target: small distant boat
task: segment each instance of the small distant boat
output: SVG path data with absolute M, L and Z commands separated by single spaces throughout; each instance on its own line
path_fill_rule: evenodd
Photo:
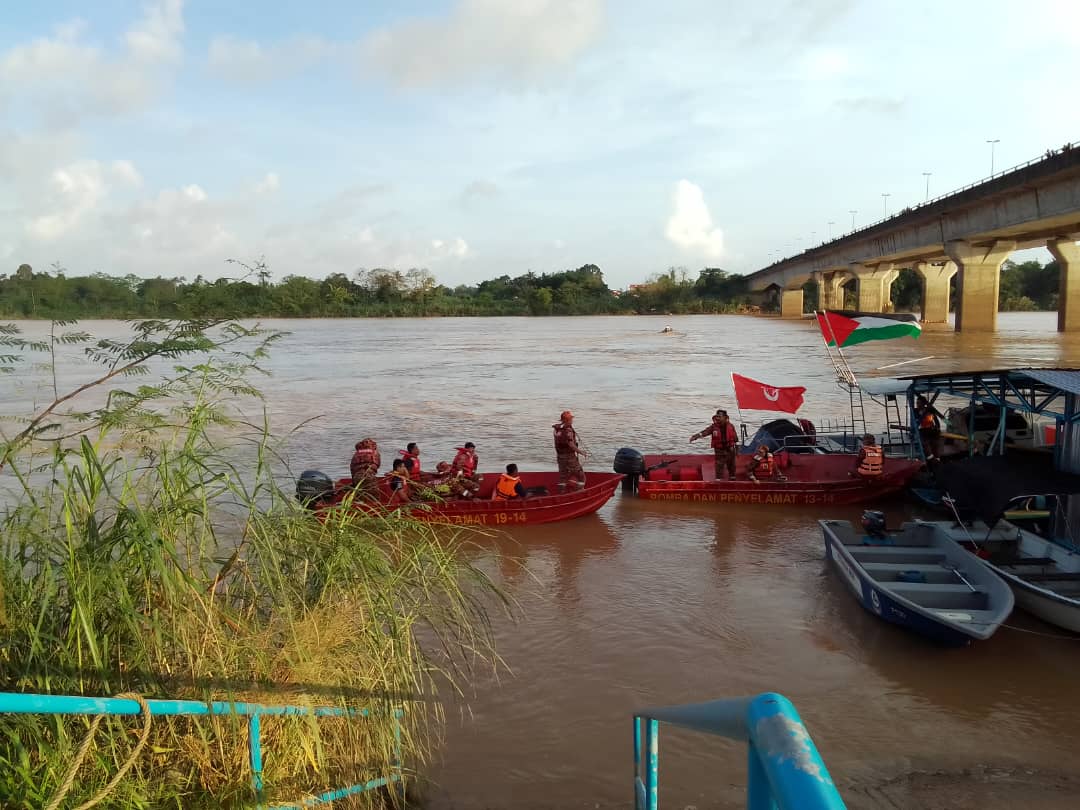
M 484 473 L 479 493 L 473 498 L 406 503 L 393 507 L 420 521 L 495 528 L 548 523 L 573 519 L 596 512 L 612 497 L 624 476 L 616 473 L 587 472 L 585 488 L 558 493 L 558 472 L 521 472 L 520 477 L 525 490 L 535 492 L 525 499 L 491 500 L 492 491 L 500 473 Z M 298 498 L 312 504 L 316 512 L 340 505 L 352 493 L 352 479 L 346 478 L 333 482 L 326 476 L 316 480 L 312 474 L 307 480 L 310 484 L 317 480 L 322 495 L 315 494 L 315 487 L 310 486 L 302 492 L 298 481 Z M 389 491 L 382 488 L 376 501 L 355 498 L 352 507 L 369 512 L 388 510 Z
M 667 325 L 661 330 L 661 334 L 665 334 L 672 333 L 674 332 L 673 328 L 669 325 Z
M 898 531 L 874 536 L 856 530 L 849 521 L 820 520 L 826 547 L 826 557 L 832 561 L 843 581 L 864 608 L 883 619 L 944 644 L 958 646 L 989 638 L 1009 615 L 1014 605 L 1013 593 L 1006 584 L 972 555 L 962 550 L 938 524 L 926 522 L 905 523 Z

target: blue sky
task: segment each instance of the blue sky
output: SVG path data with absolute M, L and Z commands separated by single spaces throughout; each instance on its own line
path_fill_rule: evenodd
M 376 266 L 427 267 L 445 284 L 471 282 L 497 275 L 555 271 L 595 262 L 614 286 L 624 286 L 672 266 L 749 272 L 839 232 L 874 220 L 924 198 L 926 177 L 932 197 L 989 174 L 991 138 L 998 170 L 1080 138 L 1078 93 L 1080 4 L 1055 0 L 929 3 L 822 0 L 763 3 L 675 0 L 663 4 L 586 0 L 447 0 L 443 2 L 274 4 L 201 0 L 104 1 L 12 5 L 0 22 L 0 273 L 27 261 L 40 270 L 57 261 L 70 271 L 216 277 L 230 274 L 225 259 L 266 256 L 274 275 L 345 273 Z

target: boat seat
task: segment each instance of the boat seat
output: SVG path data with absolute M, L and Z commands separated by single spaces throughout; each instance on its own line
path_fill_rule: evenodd
M 946 555 L 930 546 L 918 545 L 896 545 L 878 546 L 862 545 L 858 543 L 844 545 L 853 555 L 857 555 L 860 559 L 872 557 L 889 557 L 904 553 L 918 553 L 924 555 L 932 555 L 935 560 L 944 560 Z
M 963 584 L 939 583 L 922 583 L 895 582 L 889 583 L 889 587 L 896 592 L 902 591 L 925 592 L 929 591 L 940 592 L 950 592 L 973 593 L 980 592 L 977 590 L 973 592 L 967 585 Z
M 1034 565 L 1041 566 L 1053 565 L 1057 562 L 1051 557 L 1025 557 L 999 558 L 991 557 L 990 562 L 998 566 L 1004 567 Z
M 862 567 L 869 572 L 877 572 L 900 571 L 915 570 L 923 572 L 934 572 L 946 570 L 940 563 L 912 563 L 890 562 L 865 562 Z
M 1037 582 L 1048 582 L 1053 581 L 1072 582 L 1076 582 L 1080 581 L 1080 572 L 1062 572 L 1033 573 L 1018 573 L 1017 576 L 1026 581 Z

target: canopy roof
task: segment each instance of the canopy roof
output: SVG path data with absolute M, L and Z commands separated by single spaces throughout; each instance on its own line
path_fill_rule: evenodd
M 917 375 L 899 378 L 907 384 L 914 395 L 946 394 L 997 407 L 1007 407 L 1021 412 L 1042 414 L 1066 421 L 1077 421 L 1080 417 L 1076 404 L 1071 398 L 1080 393 L 1080 369 L 1021 368 L 1012 369 L 963 372 L 946 372 Z

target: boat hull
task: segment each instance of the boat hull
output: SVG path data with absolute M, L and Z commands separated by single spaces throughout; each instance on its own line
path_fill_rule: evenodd
M 491 500 L 491 490 L 498 477 L 497 473 L 483 474 L 483 485 L 477 498 L 408 503 L 392 506 L 382 501 L 374 502 L 358 498 L 352 501 L 352 507 L 365 512 L 382 512 L 392 509 L 421 521 L 461 526 L 504 528 L 516 526 L 545 524 L 573 519 L 594 513 L 610 500 L 624 476 L 616 473 L 586 473 L 586 488 L 561 494 L 557 493 L 558 473 L 520 473 L 523 486 L 527 488 L 545 487 L 553 494 L 531 496 L 522 500 Z M 338 482 L 342 494 L 327 506 L 332 507 L 343 500 L 352 486 L 349 478 Z
M 931 609 L 900 597 L 890 586 L 875 579 L 853 555 L 850 545 L 844 543 L 836 527 L 851 527 L 845 521 L 819 521 L 823 529 L 826 557 L 836 570 L 845 586 L 865 609 L 879 618 L 946 646 L 965 646 L 973 640 L 988 638 L 1006 617 L 1014 604 L 1012 596 L 995 580 L 993 584 L 998 592 L 994 600 L 994 619 L 988 622 L 978 621 L 967 622 L 973 617 L 969 608 L 958 606 L 954 609 Z M 911 550 L 913 560 L 922 555 L 940 556 L 943 564 L 956 560 L 955 551 L 951 557 L 947 551 L 937 554 L 940 549 L 946 547 L 946 541 L 939 545 L 915 546 L 869 545 L 870 549 L 879 548 L 887 552 L 891 549 L 902 554 Z M 984 573 L 982 583 L 973 577 L 981 587 L 987 584 Z M 889 567 L 888 562 L 876 564 L 878 568 Z M 979 566 L 970 560 L 968 564 L 977 571 Z M 936 587 L 960 588 L 955 584 Z M 893 580 L 892 586 L 905 587 Z M 918 567 L 913 561 L 910 567 Z
M 858 504 L 877 500 L 901 491 L 922 466 L 919 461 L 886 458 L 883 475 L 872 480 L 852 476 L 855 466 L 854 456 L 831 454 L 790 454 L 780 471 L 787 480 L 772 479 L 755 482 L 748 479 L 746 469 L 749 456 L 739 456 L 735 480 L 716 480 L 713 455 L 669 455 L 644 457 L 646 468 L 653 469 L 637 482 L 637 495 L 645 500 L 732 504 L 804 506 Z

